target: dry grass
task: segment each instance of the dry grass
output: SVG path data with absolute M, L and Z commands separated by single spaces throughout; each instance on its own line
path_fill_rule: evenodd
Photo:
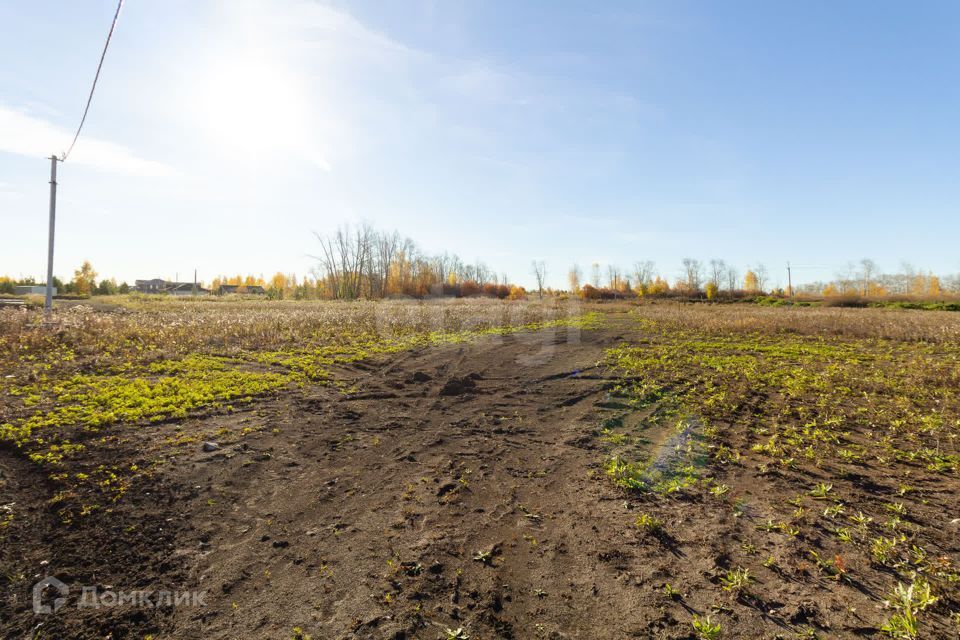
M 725 305 L 687 304 L 665 302 L 640 305 L 635 311 L 641 318 L 673 327 L 695 329 L 711 332 L 818 335 L 858 338 L 876 338 L 903 341 L 950 342 L 960 340 L 960 314 L 954 312 L 864 308 L 778 307 L 733 304 Z
M 99 369 L 116 365 L 181 357 L 191 354 L 234 355 L 238 353 L 288 349 L 310 349 L 350 341 L 373 339 L 385 340 L 432 332 L 478 331 L 495 327 L 517 326 L 577 315 L 578 306 L 481 299 L 465 300 L 351 302 L 238 300 L 114 297 L 98 303 L 99 310 L 84 304 L 56 311 L 52 323 L 44 323 L 42 313 L 32 309 L 0 309 L 0 364 L 10 371 L 40 362 L 54 371 L 79 367 Z

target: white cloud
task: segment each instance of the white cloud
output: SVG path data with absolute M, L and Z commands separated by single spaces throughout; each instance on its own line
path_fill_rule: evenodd
M 0 105 L 0 151 L 40 158 L 62 153 L 72 139 L 73 133 L 44 120 L 15 109 Z M 84 165 L 107 171 L 150 177 L 170 176 L 174 173 L 171 167 L 159 162 L 140 158 L 124 146 L 95 138 L 82 135 L 68 160 L 71 164 Z

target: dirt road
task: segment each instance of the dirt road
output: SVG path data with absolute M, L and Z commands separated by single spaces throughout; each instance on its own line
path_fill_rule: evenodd
M 211 593 L 206 611 L 196 614 L 185 608 L 177 621 L 178 637 L 233 638 L 243 630 L 251 637 L 286 637 L 296 626 L 318 638 L 372 638 L 437 637 L 461 627 L 472 637 L 595 637 L 596 631 L 616 625 L 616 635 L 647 634 L 650 615 L 634 608 L 642 567 L 630 567 L 621 531 L 630 517 L 621 494 L 593 478 L 602 460 L 593 448 L 594 402 L 604 394 L 605 382 L 593 366 L 616 336 L 610 333 L 585 333 L 571 343 L 563 329 L 548 337 L 513 336 L 407 354 L 364 371 L 342 372 L 353 377 L 356 392 L 344 395 L 329 389 L 305 398 L 287 397 L 258 408 L 256 420 L 268 429 L 249 446 L 206 455 L 189 464 L 194 482 L 202 489 L 188 516 L 206 545 L 193 555 L 193 577 Z

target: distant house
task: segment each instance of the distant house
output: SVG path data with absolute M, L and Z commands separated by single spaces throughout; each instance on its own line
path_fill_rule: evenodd
M 216 292 L 217 295 L 234 294 L 266 295 L 266 290 L 261 285 L 220 285 Z
M 46 295 L 46 285 L 19 285 L 14 287 L 14 295 Z M 56 287 L 53 287 L 52 292 L 53 295 L 57 295 L 57 291 Z
M 200 295 L 208 295 L 210 291 L 191 282 L 172 282 L 161 279 L 139 280 L 135 281 L 135 290 L 141 293 L 152 294 L 166 294 L 179 296 Z
M 162 279 L 155 279 L 145 280 L 136 279 L 135 283 L 135 290 L 141 293 L 163 293 L 167 287 L 169 283 Z
M 170 283 L 174 286 L 169 287 L 165 292 L 171 295 L 178 296 L 205 295 L 209 295 L 210 291 L 198 285 L 195 286 L 193 283 Z

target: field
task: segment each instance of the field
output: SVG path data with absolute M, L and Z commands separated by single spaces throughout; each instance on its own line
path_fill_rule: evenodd
M 286 302 L 117 298 L 97 309 L 81 306 L 60 310 L 49 324 L 34 310 L 0 308 L 0 578 L 4 583 L 0 627 L 3 638 L 442 638 L 957 638 L 960 622 L 960 315 L 948 311 L 687 304 L 582 304 L 568 301 Z M 49 574 L 71 590 L 56 613 L 34 614 L 34 584 Z M 200 593 L 202 602 L 156 598 L 159 591 Z

